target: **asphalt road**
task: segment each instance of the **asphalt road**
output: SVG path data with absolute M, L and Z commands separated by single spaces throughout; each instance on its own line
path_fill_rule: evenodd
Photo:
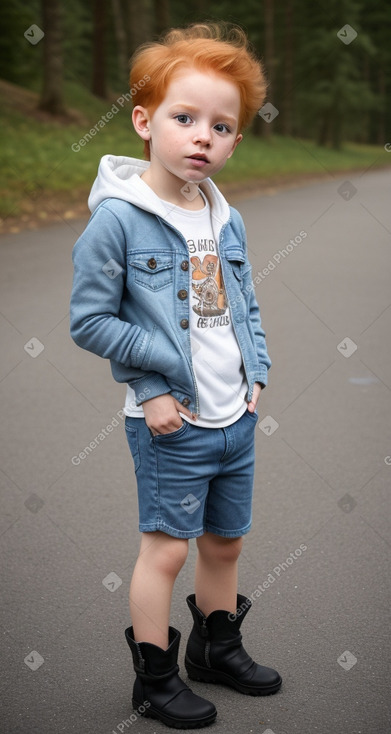
M 391 334 L 391 172 L 368 172 L 345 181 L 341 178 L 237 202 L 246 222 L 255 282 L 273 364 L 268 388 L 262 395 L 257 439 L 257 464 L 253 525 L 240 560 L 240 590 L 255 600 L 242 629 L 246 647 L 258 661 L 276 667 L 283 676 L 283 689 L 270 698 L 249 698 L 224 687 L 193 683 L 193 690 L 215 701 L 219 717 L 209 731 L 248 734 L 386 734 L 391 731 L 389 666 L 390 632 Z M 167 732 L 166 726 L 148 719 L 132 721 L 131 692 L 134 675 L 123 629 L 129 624 L 128 587 L 139 544 L 135 482 L 121 417 L 125 389 L 112 380 L 108 363 L 80 349 L 70 340 L 68 315 L 72 273 L 71 249 L 86 223 L 81 221 L 2 238 L 0 242 L 1 274 L 1 472 L 2 502 L 0 546 L 2 563 L 2 731 L 11 734 L 102 734 Z M 191 621 L 184 599 L 193 589 L 195 541 L 175 588 L 171 623 L 182 631 L 181 664 Z M 83 451 L 104 429 L 104 439 L 82 459 Z

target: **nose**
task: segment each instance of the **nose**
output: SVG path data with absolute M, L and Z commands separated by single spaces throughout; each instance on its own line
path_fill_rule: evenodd
M 211 133 L 209 127 L 205 125 L 206 126 L 197 126 L 193 138 L 193 143 L 199 143 L 205 146 L 210 145 L 211 141 Z

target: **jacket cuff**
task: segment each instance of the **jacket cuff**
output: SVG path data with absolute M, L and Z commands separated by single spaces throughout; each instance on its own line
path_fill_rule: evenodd
M 255 382 L 259 382 L 263 386 L 262 390 L 263 389 L 267 386 L 268 378 L 268 370 L 266 366 L 261 366 L 254 380 Z
M 155 372 L 148 372 L 147 374 L 137 379 L 128 382 L 129 386 L 134 390 L 135 396 L 135 402 L 137 406 L 141 405 L 144 401 L 151 399 L 160 395 L 170 393 L 171 389 L 163 375 Z

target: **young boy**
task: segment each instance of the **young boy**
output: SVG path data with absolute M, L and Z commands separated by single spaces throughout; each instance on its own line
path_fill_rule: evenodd
M 237 570 L 243 535 L 250 530 L 254 459 L 254 431 L 257 421 L 256 407 L 270 364 L 253 289 L 242 220 L 237 211 L 231 208 L 209 177 L 221 170 L 242 139 L 242 133 L 264 101 L 265 83 L 261 66 L 249 49 L 244 32 L 208 24 L 170 31 L 161 41 L 144 45 L 134 55 L 130 80 L 134 106 L 132 119 L 136 132 L 144 141 L 147 161 L 104 155 L 88 202 L 93 215 L 73 251 L 75 271 L 71 305 L 71 335 L 78 345 L 110 360 L 114 379 L 127 384 L 125 428 L 137 478 L 141 544 L 130 587 L 130 610 L 133 626 L 124 631 L 132 653 L 136 675 L 132 704 L 143 714 L 178 728 L 196 728 L 212 723 L 217 715 L 213 703 L 195 695 L 178 675 L 177 661 L 180 633 L 168 624 L 174 582 L 187 557 L 189 538 L 197 538 L 195 593 L 186 598 L 194 623 L 186 650 L 185 665 L 190 679 L 223 683 L 245 694 L 264 695 L 278 691 L 282 681 L 277 671 L 256 664 L 242 647 L 240 626 L 252 602 L 237 592 Z

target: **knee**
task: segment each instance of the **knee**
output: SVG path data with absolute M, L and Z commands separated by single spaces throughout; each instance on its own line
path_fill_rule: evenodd
M 159 571 L 167 576 L 176 577 L 185 563 L 188 553 L 188 541 L 185 539 L 179 539 L 167 536 L 167 540 L 158 545 L 161 547 L 155 549 L 155 564 Z
M 206 557 L 209 562 L 214 563 L 224 563 L 231 564 L 236 562 L 240 555 L 242 549 L 243 541 L 242 537 L 236 538 L 223 538 L 219 536 L 212 536 L 207 539 L 207 542 L 198 545 L 199 552 Z

